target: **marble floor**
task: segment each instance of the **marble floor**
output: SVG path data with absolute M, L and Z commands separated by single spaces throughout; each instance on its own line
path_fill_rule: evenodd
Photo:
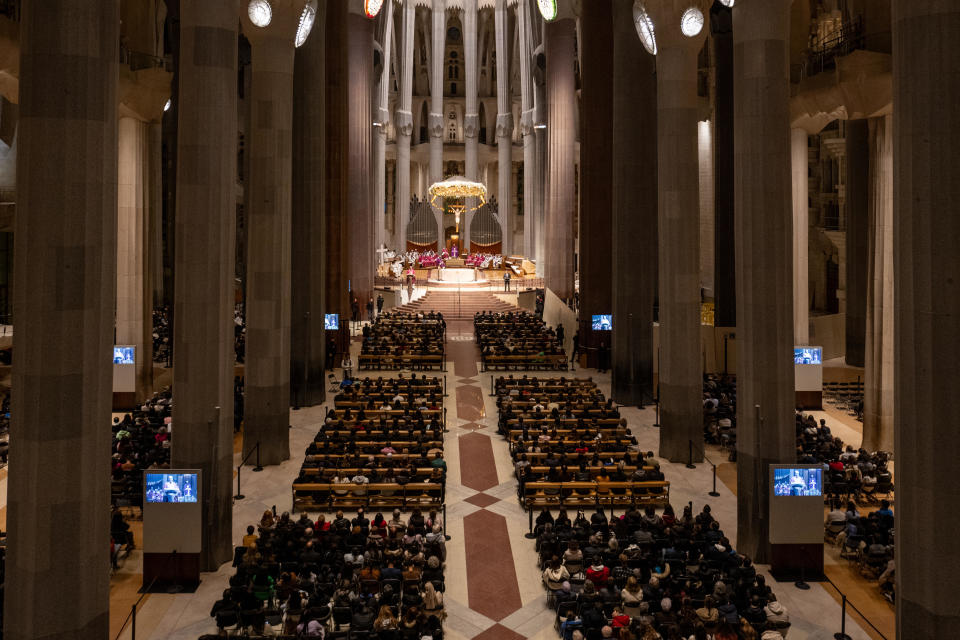
M 449 536 L 446 571 L 447 637 L 452 640 L 526 638 L 556 640 L 552 612 L 546 608 L 533 542 L 524 538 L 529 520 L 516 499 L 516 486 L 506 443 L 496 432 L 496 406 L 490 393 L 493 374 L 481 373 L 470 321 L 448 324 L 447 398 L 448 422 L 444 453 L 448 466 L 446 521 Z M 291 483 L 298 473 L 307 444 L 317 431 L 326 407 L 313 407 L 291 412 L 290 460 L 255 474 L 246 466 L 242 474 L 244 500 L 234 502 L 233 540 L 238 544 L 245 528 L 274 504 L 279 512 L 291 509 Z M 151 594 L 142 603 L 137 616 L 137 637 L 143 639 L 196 640 L 200 635 L 217 631 L 208 611 L 227 584 L 232 568 L 228 562 L 216 572 L 203 574 L 201 586 L 193 594 Z M 773 586 L 792 617 L 791 640 L 827 640 L 840 630 L 841 609 L 828 587 L 814 583 L 809 591 L 799 591 L 790 582 Z M 697 512 L 707 500 L 730 538 L 736 535 L 736 498 L 725 480 L 718 482 L 719 498 L 708 498 L 712 485 L 711 465 L 702 463 L 692 470 L 661 460 L 665 476 L 671 483 L 671 500 L 676 506 L 692 501 Z M 132 555 L 116 575 L 111 604 L 119 624 L 129 611 L 140 568 L 138 553 Z M 653 407 L 642 410 L 626 406 L 621 411 L 644 449 L 657 451 L 658 437 Z M 592 377 L 609 396 L 610 374 L 598 374 L 593 369 L 561 374 L 578 378 Z M 871 638 L 851 616 L 847 622 L 847 633 L 855 640 Z M 120 638 L 131 638 L 128 624 Z

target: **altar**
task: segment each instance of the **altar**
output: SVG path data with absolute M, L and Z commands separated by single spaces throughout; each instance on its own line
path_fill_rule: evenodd
M 440 282 L 455 283 L 472 283 L 477 282 L 477 270 L 473 268 L 459 267 L 452 267 L 448 265 L 454 260 L 448 260 L 446 268 L 438 270 L 438 279 Z M 459 260 L 461 264 L 464 262 Z

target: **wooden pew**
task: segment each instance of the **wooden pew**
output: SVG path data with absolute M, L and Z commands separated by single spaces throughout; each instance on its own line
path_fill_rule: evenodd
M 523 488 L 522 505 L 527 508 L 582 506 L 663 506 L 669 503 L 669 481 L 648 481 L 594 482 L 527 482 Z

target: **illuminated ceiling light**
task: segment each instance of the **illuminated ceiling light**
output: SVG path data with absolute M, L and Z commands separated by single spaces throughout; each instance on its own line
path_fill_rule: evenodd
M 692 37 L 696 36 L 702 31 L 704 23 L 704 16 L 701 10 L 695 7 L 691 7 L 684 12 L 681 18 L 681 30 L 684 35 L 688 37 Z
M 255 26 L 263 28 L 269 25 L 272 20 L 272 8 L 268 0 L 251 0 L 248 6 L 248 16 L 250 20 Z
M 295 47 L 298 48 L 305 43 L 311 32 L 315 19 L 317 7 L 317 0 L 308 0 L 305 5 L 301 14 L 295 38 Z
M 375 18 L 379 13 L 382 7 L 384 0 L 364 0 L 364 7 L 367 18 Z
M 164 113 L 165 112 L 169 111 L 170 108 L 172 103 L 170 98 L 168 99 L 165 104 L 163 108 Z
M 726 7 L 731 8 L 735 5 L 735 0 L 720 0 L 721 4 Z
M 644 47 L 650 54 L 657 55 L 657 49 L 654 24 L 646 10 L 644 4 L 639 0 L 635 0 L 633 11 L 633 15 L 636 29 L 640 39 Z
M 556 0 L 537 0 L 539 10 L 541 14 L 546 21 L 551 21 L 555 19 L 558 12 Z

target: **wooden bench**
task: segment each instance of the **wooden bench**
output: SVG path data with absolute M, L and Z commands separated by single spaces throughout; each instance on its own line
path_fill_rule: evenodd
M 483 357 L 482 362 L 483 370 L 500 369 L 505 369 L 519 370 L 523 369 L 534 370 L 567 370 L 568 366 L 566 354 L 533 355 L 488 355 Z
M 445 361 L 443 353 L 435 354 L 411 354 L 403 353 L 379 354 L 361 353 L 358 358 L 358 369 L 363 370 L 392 370 L 396 369 L 443 370 Z
M 367 509 L 390 508 L 439 508 L 443 504 L 444 490 L 442 484 L 430 483 L 410 483 L 403 485 L 396 483 L 380 483 L 358 484 L 349 483 L 337 484 L 323 482 L 295 483 L 292 488 L 292 502 L 294 510 L 330 510 L 363 508 Z
M 523 487 L 522 505 L 526 508 L 581 506 L 663 506 L 669 503 L 669 481 L 646 481 L 600 482 L 526 482 Z

